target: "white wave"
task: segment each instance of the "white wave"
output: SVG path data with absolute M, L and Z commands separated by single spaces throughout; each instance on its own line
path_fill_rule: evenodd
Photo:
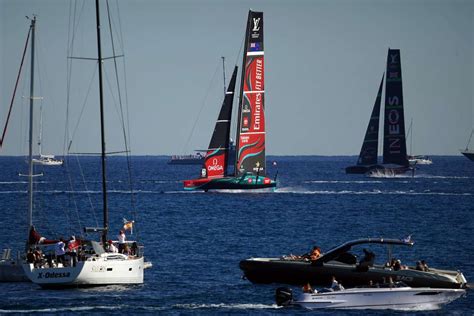
M 435 195 L 458 196 L 470 196 L 474 195 L 473 193 L 465 192 L 430 192 L 432 191 L 417 192 L 412 190 L 406 191 L 401 190 L 389 191 L 383 191 L 376 189 L 369 191 L 339 190 L 341 191 L 327 190 L 316 190 L 296 189 L 286 188 L 286 190 L 278 190 L 274 193 L 287 194 L 307 194 L 322 195 L 326 194 L 331 195 L 372 195 L 376 194 L 389 195 Z
M 222 303 L 218 304 L 177 304 L 172 306 L 176 308 L 193 309 L 213 309 L 217 308 L 236 309 L 240 310 L 259 309 L 277 309 L 282 308 L 274 304 L 269 305 L 265 304 L 259 304 L 243 303 L 229 304 Z
M 118 310 L 124 308 L 129 308 L 125 305 L 112 305 L 110 306 L 91 306 L 69 307 L 59 307 L 53 308 L 33 309 L 0 309 L 0 313 L 27 313 L 25 314 L 34 313 L 48 313 L 75 312 L 79 312 L 95 310 L 106 310 L 104 311 L 113 310 Z
M 306 181 L 303 181 L 303 183 L 309 183 L 326 184 L 324 183 L 333 184 L 366 184 L 383 183 L 383 181 L 378 181 L 374 180 L 370 181 L 364 180 L 357 181 L 337 180 L 310 180 Z

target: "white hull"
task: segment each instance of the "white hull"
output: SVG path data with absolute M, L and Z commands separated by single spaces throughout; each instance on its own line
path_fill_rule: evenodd
M 291 303 L 310 309 L 383 309 L 406 310 L 430 310 L 439 309 L 442 305 L 447 304 L 460 297 L 466 294 L 464 289 L 427 288 L 420 288 L 403 287 L 399 288 L 356 288 L 333 292 L 310 294 L 304 293 Z
M 41 165 L 54 166 L 58 166 L 63 164 L 63 161 L 61 160 L 48 160 L 36 159 L 32 159 L 32 161 L 34 164 Z
M 432 161 L 429 159 L 409 159 L 410 166 L 411 165 L 428 165 L 432 164 Z
M 23 267 L 26 275 L 32 282 L 44 287 L 76 287 L 93 286 L 117 284 L 142 284 L 144 280 L 144 261 L 143 257 L 137 258 L 127 258 L 127 256 L 119 254 L 104 254 L 99 257 L 93 257 L 89 258 L 85 261 L 78 261 L 75 267 L 34 268 L 33 264 L 24 264 Z

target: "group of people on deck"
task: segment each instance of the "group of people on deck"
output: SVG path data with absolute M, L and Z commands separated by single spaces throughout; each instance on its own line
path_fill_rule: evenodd
M 119 253 L 132 256 L 137 256 L 138 246 L 136 242 L 133 242 L 131 246 L 129 247 L 128 243 L 126 242 L 126 238 L 125 231 L 120 229 L 118 237 L 117 235 L 118 243 L 117 241 L 118 247 L 116 246 L 112 240 L 108 240 L 106 247 L 105 247 L 107 252 L 112 253 Z
M 80 241 L 76 240 L 75 236 L 71 236 L 67 242 L 61 237 L 58 241 L 54 242 L 45 243 L 41 242 L 35 243 L 36 247 L 32 247 L 31 243 L 26 258 L 28 263 L 32 263 L 37 268 L 48 266 L 49 267 L 56 267 L 60 264 L 63 266 L 76 266 L 78 258 L 78 253 L 81 244 Z M 54 251 L 49 252 L 51 253 L 44 254 L 39 246 L 39 244 L 49 245 L 54 247 Z
M 34 264 L 35 268 L 54 267 L 75 267 L 78 261 L 86 260 L 87 254 L 93 254 L 94 252 L 91 245 L 75 238 L 75 236 L 71 236 L 67 241 L 62 237 L 57 240 L 48 240 L 40 236 L 33 226 L 31 227 L 26 258 L 28 263 Z M 134 256 L 138 254 L 138 246 L 135 241 L 130 246 L 127 244 L 125 231 L 121 229 L 117 238 L 117 247 L 111 239 L 104 246 L 105 250 L 110 253 L 119 253 L 127 255 Z
M 331 280 L 331 284 L 329 288 L 325 288 L 319 292 L 340 291 L 345 289 L 342 284 L 341 284 L 337 281 L 335 276 L 332 276 Z M 304 285 L 302 290 L 303 290 L 304 293 L 318 293 L 318 291 L 317 290 L 312 288 L 310 283 L 309 282 Z

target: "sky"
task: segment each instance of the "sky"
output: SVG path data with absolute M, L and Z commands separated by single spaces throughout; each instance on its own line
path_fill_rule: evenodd
M 380 80 L 385 68 L 388 47 L 401 49 L 401 56 L 406 126 L 413 120 L 413 154 L 457 155 L 459 149 L 464 148 L 474 124 L 473 103 L 473 60 L 474 2 L 458 0 L 316 0 L 312 1 L 266 0 L 245 1 L 191 0 L 110 0 L 114 24 L 122 29 L 115 34 L 122 39 L 117 53 L 126 55 L 120 62 L 122 88 L 127 87 L 122 99 L 127 100 L 132 155 L 182 154 L 207 147 L 223 98 L 221 55 L 226 57 L 226 74 L 229 79 L 234 63 L 241 64 L 241 48 L 249 8 L 264 12 L 265 42 L 265 111 L 267 131 L 266 150 L 269 155 L 355 155 L 359 153 Z M 3 128 L 29 25 L 25 15 L 37 14 L 37 96 L 42 96 L 43 116 L 43 153 L 63 154 L 65 146 L 65 127 L 69 130 L 67 140 L 74 134 L 72 151 L 97 152 L 100 146 L 97 83 L 93 81 L 96 65 L 92 61 L 75 60 L 69 75 L 67 65 L 71 4 L 76 3 L 80 13 L 73 56 L 95 57 L 94 4 L 92 0 L 79 1 L 47 0 L 0 0 L 0 124 Z M 26 135 L 28 100 L 21 97 L 28 95 L 28 68 L 23 74 L 8 131 L 0 155 L 26 155 Z M 106 93 L 106 113 L 107 145 L 109 151 L 119 150 L 123 132 L 120 128 L 116 102 L 111 102 L 112 94 Z M 68 78 L 72 78 L 69 99 L 69 122 L 66 121 Z M 104 61 L 109 82 L 113 82 L 111 61 Z M 39 106 L 35 110 L 35 133 L 39 128 Z M 104 43 L 104 56 L 112 56 L 110 44 Z M 103 34 L 104 42 L 110 38 Z

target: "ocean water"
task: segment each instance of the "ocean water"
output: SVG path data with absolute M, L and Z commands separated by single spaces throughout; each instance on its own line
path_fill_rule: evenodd
M 470 283 L 474 280 L 474 163 L 461 156 L 445 157 L 434 156 L 431 166 L 420 166 L 414 177 L 372 178 L 362 175 L 345 175 L 343 168 L 355 162 L 356 157 L 269 157 L 267 162 L 276 161 L 278 166 L 268 166 L 271 177 L 278 171 L 279 186 L 275 192 L 253 193 L 236 191 L 223 193 L 183 192 L 181 180 L 199 176 L 200 166 L 169 166 L 166 157 L 131 157 L 135 195 L 130 194 L 127 189 L 126 163 L 123 157 L 109 157 L 108 171 L 111 230 L 113 234 L 121 228 L 122 218 L 134 219 L 138 225 L 134 233 L 145 245 L 146 258 L 153 263 L 153 268 L 145 271 L 145 284 L 138 286 L 112 286 L 88 289 L 44 290 L 30 283 L 5 283 L 0 285 L 0 313 L 116 314 L 121 313 L 176 314 L 307 314 L 306 310 L 294 308 L 278 308 L 274 302 L 274 291 L 278 285 L 256 285 L 244 280 L 237 263 L 244 258 L 260 256 L 268 257 L 303 253 L 316 244 L 324 250 L 349 240 L 365 237 L 401 238 L 411 234 L 416 246 L 406 249 L 394 248 L 394 255 L 403 259 L 401 263 L 410 264 L 424 258 L 431 267 L 461 270 Z M 71 161 L 72 175 L 67 174 L 64 167 L 46 167 L 37 169 L 44 176 L 35 178 L 35 200 L 34 223 L 39 231 L 51 238 L 79 234 L 83 226 L 94 226 L 101 218 L 99 163 L 95 157 L 82 157 L 81 170 L 75 161 Z M 17 175 L 27 171 L 23 157 L 0 157 L 0 246 L 21 249 L 26 235 L 27 179 Z M 437 311 L 419 311 L 415 314 L 442 315 L 472 315 L 474 311 L 474 296 L 469 294 Z M 359 311 L 317 311 L 322 314 L 341 314 L 360 315 Z M 130 213 L 130 200 L 134 197 L 138 213 Z M 384 250 L 380 249 L 376 257 L 384 258 Z M 407 312 L 390 312 L 397 315 L 411 314 Z M 363 314 L 388 314 L 384 311 Z

